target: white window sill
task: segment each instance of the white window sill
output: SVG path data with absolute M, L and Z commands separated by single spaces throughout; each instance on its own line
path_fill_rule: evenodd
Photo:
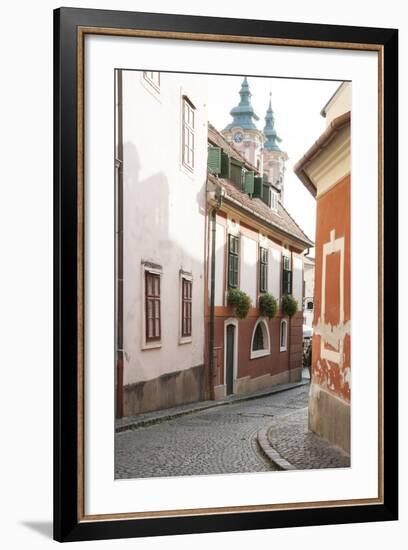
M 157 349 L 162 347 L 162 345 L 161 341 L 157 341 L 157 342 L 144 343 L 141 348 L 142 350 Z
M 282 352 L 287 351 L 287 347 L 280 347 L 280 352 Z
M 269 349 L 265 349 L 263 350 L 251 351 L 250 358 L 251 360 L 269 355 L 270 355 L 270 351 Z
M 179 338 L 179 344 L 182 345 L 190 343 L 192 343 L 192 337 L 182 337 L 184 338 Z

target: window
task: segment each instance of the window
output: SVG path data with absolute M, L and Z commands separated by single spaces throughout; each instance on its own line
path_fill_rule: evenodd
M 287 347 L 287 321 L 282 319 L 280 327 L 280 351 L 286 351 Z
M 267 248 L 260 247 L 260 256 L 259 254 L 260 262 L 260 268 L 259 275 L 260 279 L 259 284 L 259 289 L 261 293 L 267 292 L 267 283 L 268 261 L 268 252 Z
M 160 297 L 160 274 L 147 271 L 145 273 L 145 320 L 146 342 L 151 342 L 160 341 L 161 335 Z
M 278 193 L 274 192 L 271 188 L 270 191 L 270 208 L 276 212 L 278 211 Z
M 252 349 L 254 351 L 263 350 L 264 348 L 264 341 L 262 328 L 261 324 L 258 324 L 256 329 L 255 331 Z
M 143 74 L 144 79 L 157 91 L 160 91 L 160 72 L 144 71 Z
M 288 294 L 292 294 L 292 276 L 290 256 L 283 255 L 282 260 L 283 258 L 282 268 L 283 266 L 282 275 L 282 295 Z
M 192 333 L 192 280 L 182 276 L 181 285 L 181 294 L 182 298 L 181 309 L 182 316 L 181 323 L 181 334 L 182 338 L 191 337 Z
M 183 159 L 183 164 L 191 170 L 195 169 L 194 168 L 195 130 L 195 109 L 191 102 L 184 95 L 183 100 L 183 145 L 182 143 L 183 151 L 182 157 Z
M 264 319 L 258 319 L 253 332 L 251 344 L 250 358 L 253 359 L 265 356 L 270 354 L 270 341 L 269 332 L 267 324 Z
M 228 286 L 234 288 L 238 287 L 238 277 L 239 255 L 239 238 L 233 235 L 229 235 L 228 238 Z

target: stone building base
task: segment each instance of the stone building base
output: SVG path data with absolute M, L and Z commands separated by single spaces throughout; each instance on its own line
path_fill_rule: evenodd
M 309 414 L 308 421 L 309 429 L 321 437 L 340 448 L 350 455 L 350 403 L 347 402 L 331 394 L 316 384 L 312 383 L 310 387 L 309 400 Z
M 299 382 L 302 378 L 302 367 L 291 369 L 290 374 L 288 370 L 282 372 L 274 375 L 267 374 L 257 377 L 250 377 L 248 376 L 239 378 L 234 381 L 234 394 L 241 395 L 249 394 L 272 387 L 293 382 Z M 226 397 L 226 385 L 219 385 L 215 387 L 215 399 L 222 399 Z
M 140 413 L 164 409 L 187 403 L 203 400 L 206 398 L 205 383 L 205 372 L 204 365 L 200 365 L 188 369 L 165 374 L 154 379 L 123 386 L 123 410 L 124 416 L 132 416 Z

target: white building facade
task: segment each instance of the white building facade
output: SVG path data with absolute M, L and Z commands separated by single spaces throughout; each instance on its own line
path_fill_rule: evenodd
M 117 416 L 125 416 L 176 405 L 183 402 L 205 398 L 204 349 L 204 257 L 207 157 L 207 132 L 206 93 L 199 80 L 176 74 L 133 71 L 117 71 L 117 131 L 116 148 L 117 180 L 117 290 L 117 367 L 116 380 Z

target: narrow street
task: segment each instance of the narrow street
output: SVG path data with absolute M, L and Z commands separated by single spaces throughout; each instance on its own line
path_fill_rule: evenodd
M 117 433 L 115 437 L 116 452 L 115 479 L 189 475 L 237 473 L 264 471 L 276 469 L 261 451 L 256 440 L 258 430 L 269 426 L 273 418 L 286 415 L 307 406 L 309 386 L 305 385 L 279 393 L 247 401 L 242 401 L 205 410 L 149 426 Z

